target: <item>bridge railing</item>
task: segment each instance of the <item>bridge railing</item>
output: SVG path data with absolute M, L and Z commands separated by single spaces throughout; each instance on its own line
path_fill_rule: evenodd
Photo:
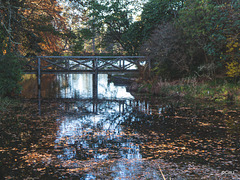
M 115 72 L 119 72 L 138 71 L 138 69 L 144 66 L 150 66 L 150 61 L 143 56 L 38 56 L 28 61 L 28 62 L 24 69 L 25 73 L 32 73 L 41 72 L 41 74 L 62 73 L 93 73 L 97 71 L 99 73 Z

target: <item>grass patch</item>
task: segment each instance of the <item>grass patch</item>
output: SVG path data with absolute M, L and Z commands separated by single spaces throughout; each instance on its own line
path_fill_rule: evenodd
M 152 86 L 151 93 L 155 95 L 175 96 L 179 96 L 187 98 L 193 98 L 206 99 L 217 102 L 229 102 L 240 103 L 240 82 L 235 83 L 233 82 L 222 79 L 210 81 L 200 81 L 195 78 L 189 79 L 191 78 L 185 78 L 187 79 L 182 79 L 177 81 L 171 82 L 164 82 L 160 80 L 156 84 L 156 82 L 151 84 Z

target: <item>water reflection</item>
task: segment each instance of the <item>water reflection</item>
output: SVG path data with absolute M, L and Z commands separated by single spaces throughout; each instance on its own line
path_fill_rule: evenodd
M 66 99 L 64 98 L 74 99 L 79 101 L 79 103 L 83 103 L 87 101 L 83 100 L 90 100 L 92 108 L 91 110 L 86 112 L 87 113 L 91 112 L 96 113 L 98 112 L 98 103 L 99 99 L 109 99 L 116 100 L 127 99 L 131 100 L 135 98 L 127 91 L 125 86 L 115 86 L 113 82 L 108 82 L 108 74 L 99 74 L 98 77 L 97 91 L 97 95 L 94 96 L 94 82 L 93 84 L 94 79 L 92 74 L 59 74 L 57 75 L 43 75 L 41 79 L 42 82 L 41 89 L 37 89 L 36 76 L 34 75 L 25 75 L 24 77 L 23 90 L 21 96 L 24 98 L 38 98 L 39 115 L 41 115 L 41 99 L 46 98 L 54 98 Z M 83 108 L 87 107 L 80 107 Z M 87 103 L 89 104 L 89 101 Z
M 92 74 L 67 74 L 49 75 L 47 74 L 42 76 L 41 81 L 41 98 L 67 98 L 88 99 L 93 98 L 93 81 Z M 135 99 L 130 93 L 126 91 L 126 86 L 115 86 L 113 82 L 108 82 L 108 74 L 98 74 L 98 98 L 103 99 Z M 22 95 L 23 98 L 38 98 L 38 92 L 36 79 L 36 75 L 24 75 L 24 79 Z
M 239 120 L 239 110 L 223 111 L 224 107 L 219 107 L 215 105 L 191 102 L 171 101 L 165 101 L 155 98 L 135 98 L 128 92 L 124 86 L 115 86 L 113 82 L 108 82 L 107 75 L 99 75 L 98 86 L 98 99 L 92 97 L 92 75 L 68 75 L 46 76 L 42 78 L 52 79 L 42 84 L 42 95 L 43 99 L 41 99 L 42 117 L 50 115 L 54 117 L 53 149 L 50 148 L 46 142 L 47 154 L 51 153 L 52 160 L 47 162 L 54 165 L 58 162 L 57 170 L 64 168 L 69 173 L 71 178 L 75 176 L 87 179 L 113 179 L 117 178 L 134 179 L 161 179 L 161 174 L 157 164 L 147 164 L 154 162 L 161 163 L 165 174 L 172 178 L 178 178 L 178 174 L 171 173 L 180 168 L 180 174 L 184 172 L 186 179 L 200 179 L 202 174 L 207 173 L 208 175 L 206 179 L 211 178 L 212 173 L 220 175 L 221 170 L 240 171 Z M 26 89 L 31 92 L 33 91 L 30 80 L 26 79 L 23 93 L 23 97 L 33 97 Z M 30 155 L 26 155 L 27 162 L 29 162 Z M 51 126 L 47 127 L 43 126 L 42 128 L 51 129 Z M 40 133 L 39 137 L 46 137 Z M 41 167 L 42 161 L 37 164 Z M 177 162 L 177 164 L 170 163 L 169 160 L 172 162 Z M 42 149 L 36 149 L 41 153 Z M 168 161 L 162 163 L 162 159 Z M 32 144 L 37 143 L 33 140 Z M 34 98 L 38 97 L 36 93 Z M 36 162 L 34 158 L 32 162 Z
M 122 118 L 106 121 L 104 116 L 100 115 L 96 116 L 90 116 L 79 118 L 66 118 L 62 121 L 57 134 L 56 147 L 61 147 L 62 144 L 66 145 L 66 148 L 63 149 L 64 153 L 59 155 L 58 157 L 64 160 L 75 159 L 80 160 L 84 160 L 93 158 L 96 160 L 100 159 L 100 160 L 116 158 L 135 159 L 140 159 L 139 146 L 136 142 L 136 140 L 125 134 L 124 131 L 120 125 L 121 119 Z
M 96 160 L 113 159 L 117 159 L 121 158 L 126 159 L 141 159 L 142 157 L 140 153 L 139 143 L 137 139 L 126 131 L 122 125 L 129 115 L 133 110 L 133 106 L 134 102 L 130 100 L 121 101 L 113 100 L 109 101 L 99 101 L 97 114 L 94 113 L 90 114 L 93 110 L 91 105 L 92 101 L 86 101 L 82 103 L 80 101 L 72 103 L 67 103 L 67 106 L 62 106 L 65 116 L 59 119 L 60 126 L 57 134 L 57 138 L 55 142 L 57 144 L 56 147 L 62 147 L 63 144 L 67 146 L 64 148 L 63 153 L 58 156 L 60 159 L 65 160 L 73 159 L 84 160 L 93 158 Z M 83 103 L 84 105 L 85 109 L 83 109 Z
M 66 75 L 57 75 L 54 77 L 54 82 L 42 83 L 41 96 L 43 97 L 39 98 L 39 104 L 40 108 L 41 98 L 54 98 L 61 99 L 60 107 L 62 111 L 62 117 L 58 119 L 59 129 L 56 136 L 55 145 L 55 149 L 59 151 L 57 158 L 61 161 L 66 161 L 70 160 L 75 161 L 89 160 L 94 159 L 94 161 L 101 161 L 115 159 L 135 160 L 141 162 L 142 157 L 140 153 L 140 143 L 137 138 L 128 133 L 128 132 L 122 125 L 126 118 L 127 119 L 134 106 L 139 108 L 141 103 L 137 101 L 133 101 L 134 97 L 127 91 L 125 86 L 115 86 L 113 82 L 108 82 L 108 78 L 106 74 L 100 74 L 98 77 L 98 94 L 97 98 L 93 98 L 93 89 L 92 74 L 68 74 Z M 119 172 L 117 176 L 127 173 L 126 169 L 129 169 L 129 165 L 125 163 L 119 162 L 110 168 L 113 171 Z M 49 77 L 47 75 L 42 77 L 42 82 Z M 84 175 L 87 177 L 93 177 L 92 173 Z M 24 93 L 23 92 L 23 97 L 28 97 L 29 93 Z M 78 167 L 77 162 L 73 166 Z M 55 94 L 51 89 L 55 89 Z M 25 92 L 27 92 L 26 87 L 25 88 Z

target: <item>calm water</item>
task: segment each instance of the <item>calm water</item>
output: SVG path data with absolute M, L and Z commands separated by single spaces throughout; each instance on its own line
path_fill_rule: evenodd
M 22 93 L 23 102 L 21 107 L 15 108 L 12 112 L 2 113 L 1 124 L 1 142 L 0 146 L 1 160 L 1 174 L 6 179 L 25 179 L 29 178 L 52 179 L 155 179 L 162 179 L 164 174 L 165 178 L 179 179 L 238 179 L 240 171 L 240 112 L 239 107 L 221 104 L 212 104 L 208 102 L 188 102 L 176 99 L 168 100 L 132 94 L 126 90 L 126 86 L 119 86 L 109 81 L 107 75 L 99 75 L 98 82 L 98 98 L 93 98 L 92 74 L 69 75 L 45 75 L 42 79 L 41 99 L 38 99 L 38 93 L 35 76 L 26 76 Z

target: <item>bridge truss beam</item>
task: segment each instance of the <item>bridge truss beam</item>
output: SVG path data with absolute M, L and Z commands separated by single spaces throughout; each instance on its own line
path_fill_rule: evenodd
M 27 74 L 34 74 L 40 71 L 42 75 L 43 74 L 71 73 L 75 74 L 82 73 L 95 73 L 97 70 L 97 73 L 115 73 L 138 72 L 140 67 L 150 67 L 150 61 L 143 56 L 38 56 L 38 57 L 31 59 L 24 68 L 24 72 Z

